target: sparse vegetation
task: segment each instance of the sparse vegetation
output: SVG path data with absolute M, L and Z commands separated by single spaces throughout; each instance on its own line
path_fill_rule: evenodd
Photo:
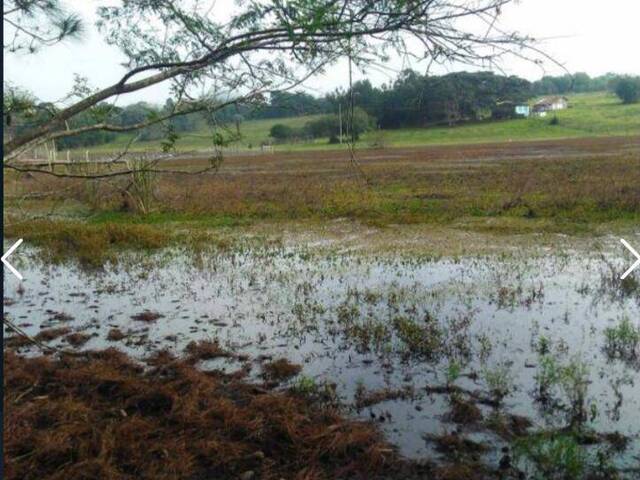
M 501 404 L 504 398 L 510 394 L 513 389 L 513 378 L 510 367 L 507 364 L 503 363 L 492 369 L 483 369 L 483 378 L 487 385 L 489 391 L 494 398 L 497 404 Z
M 571 434 L 550 435 L 541 434 L 526 438 L 518 442 L 515 451 L 518 459 L 527 458 L 533 461 L 532 469 L 528 469 L 531 478 L 542 480 L 578 480 L 584 478 L 587 473 L 587 466 L 588 458 L 585 450 Z
M 612 358 L 620 358 L 624 360 L 631 361 L 637 359 L 640 354 L 640 326 L 635 325 L 628 317 L 623 317 L 616 326 L 605 328 L 605 350 L 608 356 Z

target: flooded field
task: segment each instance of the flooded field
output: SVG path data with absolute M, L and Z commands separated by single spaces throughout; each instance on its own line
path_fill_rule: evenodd
M 99 271 L 87 271 L 72 263 L 53 265 L 43 262 L 35 250 L 22 250 L 19 267 L 26 280 L 20 287 L 14 278 L 5 278 L 5 315 L 32 336 L 51 346 L 82 349 L 118 348 L 140 359 L 165 348 L 177 354 L 205 350 L 199 365 L 203 370 L 222 370 L 247 375 L 251 381 L 297 389 L 343 405 L 352 416 L 375 421 L 401 453 L 410 458 L 435 460 L 465 454 L 494 467 L 516 461 L 521 469 L 534 469 L 532 448 L 546 440 L 548 433 L 578 426 L 585 432 L 582 444 L 591 462 L 603 461 L 628 478 L 637 478 L 640 464 L 640 323 L 640 282 L 633 275 L 623 282 L 618 279 L 630 261 L 612 237 L 601 253 L 567 249 L 561 252 L 522 251 L 506 255 L 445 258 L 344 252 L 330 247 L 258 247 L 222 252 L 192 254 L 171 250 L 150 256 L 133 254 Z M 13 345 L 27 354 L 36 347 Z M 280 359 L 303 366 L 300 370 Z

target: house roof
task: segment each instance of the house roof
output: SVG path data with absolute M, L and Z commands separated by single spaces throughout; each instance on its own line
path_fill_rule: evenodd
M 569 102 L 567 98 L 563 96 L 549 96 L 543 98 L 534 104 L 534 106 L 538 106 L 551 105 L 562 101 L 567 102 Z

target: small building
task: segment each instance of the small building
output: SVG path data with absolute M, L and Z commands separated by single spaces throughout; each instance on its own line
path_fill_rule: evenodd
M 515 108 L 515 114 L 518 116 L 529 117 L 530 115 L 530 109 L 529 105 L 523 105 L 516 105 Z
M 561 96 L 548 96 L 550 97 L 545 97 L 540 100 L 533 105 L 533 114 L 540 116 L 546 116 L 547 112 L 560 110 L 568 108 L 568 98 Z

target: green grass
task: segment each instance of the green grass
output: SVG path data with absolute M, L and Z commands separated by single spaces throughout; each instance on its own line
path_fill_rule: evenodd
M 384 132 L 387 142 L 393 146 L 416 146 L 428 144 L 448 144 L 517 141 L 604 136 L 623 136 L 640 134 L 640 104 L 630 105 L 622 105 L 617 97 L 604 93 L 574 95 L 570 97 L 570 108 L 557 112 L 559 125 L 551 125 L 552 112 L 546 118 L 533 118 L 471 124 L 454 127 L 442 127 L 423 129 L 414 128 L 389 131 Z M 369 141 L 375 134 L 369 133 L 363 137 L 363 142 Z
M 274 124 L 278 123 L 293 127 L 298 127 L 319 116 L 303 116 L 291 118 L 256 120 L 244 121 L 240 126 L 241 140 L 231 145 L 244 149 L 252 148 L 259 149 L 262 142 L 268 141 L 270 129 Z M 175 148 L 181 151 L 210 149 L 213 147 L 211 130 L 203 127 L 195 132 L 181 134 Z M 124 148 L 131 139 L 131 135 L 123 135 L 118 136 L 113 142 L 89 148 L 91 152 L 101 153 L 108 152 Z M 135 151 L 158 151 L 161 147 L 161 140 L 153 140 L 151 141 L 138 141 L 130 148 Z M 235 125 L 225 125 L 229 135 L 235 134 Z
M 405 147 L 411 146 L 483 143 L 590 137 L 597 136 L 617 136 L 640 135 L 640 104 L 623 105 L 614 94 L 601 92 L 569 96 L 570 108 L 557 112 L 559 125 L 550 125 L 553 113 L 544 118 L 535 118 L 485 122 L 448 127 L 410 128 L 369 132 L 363 135 L 359 143 L 360 149 L 381 141 L 387 146 Z M 299 128 L 315 116 L 305 116 L 292 118 L 243 121 L 240 128 L 242 139 L 232 145 L 242 150 L 250 148 L 258 149 L 262 142 L 269 141 L 269 129 L 277 123 Z M 195 132 L 182 135 L 175 147 L 180 151 L 212 149 L 211 132 L 203 128 Z M 346 148 L 339 145 L 329 145 L 327 139 L 319 139 L 312 142 L 284 144 L 275 146 L 278 151 Z M 130 135 L 121 135 L 113 142 L 91 148 L 92 152 L 103 153 L 123 148 L 130 139 Z M 159 151 L 160 140 L 135 143 L 132 149 L 138 151 Z M 235 126 L 229 125 L 230 132 L 235 132 Z

